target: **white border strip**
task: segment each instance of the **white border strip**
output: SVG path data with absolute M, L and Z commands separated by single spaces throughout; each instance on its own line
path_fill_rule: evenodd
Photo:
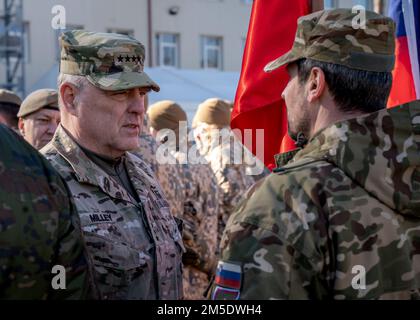
M 412 70 L 413 77 L 416 93 L 417 99 L 420 99 L 420 71 L 418 57 L 419 57 L 417 49 L 417 41 L 415 25 L 414 14 L 413 0 L 402 0 L 402 8 L 407 35 L 408 47 L 409 47 L 410 59 Z

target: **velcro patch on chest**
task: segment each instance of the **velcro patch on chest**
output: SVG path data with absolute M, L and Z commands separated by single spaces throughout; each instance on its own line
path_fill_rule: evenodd
M 240 294 L 240 293 L 239 289 L 231 289 L 218 286 L 215 286 L 215 287 L 213 291 L 211 299 L 214 300 L 239 300 Z
M 89 214 L 89 218 L 91 223 L 104 222 L 112 222 L 112 216 L 113 215 L 104 213 L 105 214 Z

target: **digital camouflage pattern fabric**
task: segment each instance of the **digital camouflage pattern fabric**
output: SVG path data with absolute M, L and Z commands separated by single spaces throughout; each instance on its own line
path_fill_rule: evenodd
M 135 153 L 139 155 L 151 168 L 158 180 L 167 201 L 168 201 L 171 213 L 175 217 L 181 218 L 183 214 L 184 210 L 185 194 L 182 187 L 181 180 L 182 180 L 179 166 L 168 164 L 159 164 L 156 158 L 157 143 L 155 139 L 143 129 L 140 138 L 140 148 Z
M 184 293 L 186 299 L 203 299 L 205 291 L 209 284 L 209 276 L 213 271 L 216 261 L 217 234 L 219 205 L 218 201 L 219 187 L 212 171 L 205 159 L 199 156 L 196 149 L 192 150 L 192 144 L 188 142 L 187 137 L 180 133 L 180 126 L 185 125 L 185 133 L 187 133 L 186 121 L 187 115 L 180 105 L 173 101 L 165 100 L 154 104 L 148 109 L 147 116 L 151 126 L 156 133 L 156 139 L 159 143 L 160 152 L 155 153 L 159 158 L 165 156 L 166 159 L 160 159 L 168 163 L 160 166 L 163 170 L 168 181 L 162 183 L 169 187 L 168 192 L 176 203 L 174 207 L 182 206 L 180 214 L 176 216 L 183 220 L 183 238 L 186 252 L 183 257 L 184 266 L 183 275 Z M 196 152 L 194 161 L 189 161 L 188 156 L 190 150 Z M 167 135 L 172 134 L 172 139 Z
M 185 299 L 204 299 L 204 294 L 209 285 L 210 276 L 214 271 L 217 260 L 216 256 L 218 236 L 219 198 L 220 190 L 216 179 L 209 165 L 198 160 L 196 164 L 187 163 L 183 164 L 186 155 L 178 151 L 172 154 L 178 162 L 178 166 L 181 172 L 181 185 L 184 192 L 184 210 L 182 218 L 184 222 L 184 241 L 187 251 L 191 255 L 184 258 L 185 267 L 183 274 Z
M 114 91 L 140 87 L 149 87 L 155 91 L 160 91 L 159 87 L 144 71 L 145 49 L 141 43 L 132 37 L 120 34 L 112 33 L 106 33 L 90 32 L 82 30 L 73 30 L 62 33 L 60 40 L 61 53 L 60 72 L 66 74 L 85 76 L 93 85 L 103 90 L 110 90 Z
M 299 18 L 294 44 L 290 51 L 265 66 L 264 71 L 269 72 L 303 58 L 309 58 L 313 60 L 342 65 L 355 69 L 378 72 L 391 72 L 395 62 L 395 24 L 391 18 L 383 16 L 371 11 L 365 10 L 366 18 L 359 10 L 345 9 L 334 9 L 316 12 Z
M 231 136 L 223 138 L 226 139 L 219 144 L 213 145 L 206 150 L 201 148 L 200 152 L 203 152 L 203 155 L 209 164 L 215 176 L 220 189 L 219 198 L 219 204 L 220 208 L 219 212 L 218 233 L 218 244 L 220 240 L 227 221 L 229 217 L 235 208 L 242 200 L 247 189 L 254 184 L 254 180 L 252 176 L 246 174 L 246 165 L 243 163 L 235 163 L 234 154 L 241 153 L 236 149 L 245 148 L 236 140 L 229 140 Z
M 0 125 L 0 278 L 0 299 L 83 299 L 88 297 L 88 275 L 86 261 L 83 255 L 83 247 L 78 219 L 65 185 L 60 176 L 42 156 L 26 142 L 21 139 L 18 135 L 5 127 Z M 54 265 L 63 265 L 66 269 L 66 290 L 54 290 L 51 285 L 53 276 L 52 269 Z
M 136 155 L 127 152 L 124 157 L 129 177 L 141 202 L 136 201 L 118 182 L 90 160 L 72 138 L 60 126 L 51 142 L 41 151 L 60 173 L 68 184 L 81 220 L 81 227 L 87 248 L 88 260 L 94 271 L 94 281 L 98 289 L 99 299 L 178 299 L 183 297 L 182 288 L 182 263 L 181 258 L 184 248 L 178 226 L 170 213 L 168 204 L 156 179 L 149 166 Z
M 231 217 L 223 237 L 221 259 L 227 266 L 221 265 L 212 292 L 215 299 L 228 297 L 229 290 L 234 292 L 233 297 L 243 299 L 402 299 L 419 298 L 420 274 L 420 100 L 402 106 L 337 123 L 321 131 L 286 165 L 279 163 L 275 173 L 256 184 L 247 194 L 247 198 Z M 365 269 L 365 289 L 352 285 L 356 275 L 353 270 Z M 225 285 L 234 278 L 240 280 L 240 285 L 233 288 Z
M 156 159 L 157 142 L 150 134 L 142 133 L 140 137 L 140 148 L 136 152 L 144 161 L 152 167 L 157 177 L 170 206 L 172 215 L 183 221 L 183 240 L 186 251 L 183 257 L 184 266 L 183 271 L 183 284 L 184 298 L 188 300 L 204 299 L 203 295 L 209 284 L 209 276 L 214 270 L 216 262 L 217 234 L 219 207 L 219 188 L 213 173 L 207 164 L 200 164 L 192 165 L 178 163 L 182 161 L 182 154 L 178 152 L 173 153 L 175 164 L 160 164 Z

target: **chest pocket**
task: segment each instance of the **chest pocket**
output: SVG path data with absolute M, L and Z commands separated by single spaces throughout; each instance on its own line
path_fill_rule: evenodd
M 154 246 L 145 230 L 139 210 L 135 207 L 121 209 L 117 211 L 106 210 L 102 211 L 94 208 L 79 213 L 81 220 L 81 225 L 88 252 L 89 258 L 93 266 L 95 281 L 102 299 L 147 299 L 153 296 L 153 272 Z M 124 217 L 120 212 L 124 210 Z

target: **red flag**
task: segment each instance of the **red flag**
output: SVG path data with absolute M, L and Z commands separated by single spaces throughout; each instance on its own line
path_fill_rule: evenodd
M 289 79 L 287 72 L 282 68 L 271 73 L 265 73 L 263 69 L 265 65 L 291 49 L 297 28 L 297 21 L 298 17 L 308 14 L 310 10 L 308 0 L 255 0 L 253 4 L 243 61 L 241 74 L 236 94 L 234 107 L 231 118 L 231 129 L 240 129 L 244 137 L 244 129 L 252 129 L 252 152 L 256 154 L 256 144 L 263 141 L 256 141 L 256 129 L 264 129 L 264 157 L 263 161 L 270 170 L 274 167 L 274 157 L 276 153 L 288 151 L 295 147 L 293 140 L 287 135 L 287 118 L 285 104 L 280 96 Z

